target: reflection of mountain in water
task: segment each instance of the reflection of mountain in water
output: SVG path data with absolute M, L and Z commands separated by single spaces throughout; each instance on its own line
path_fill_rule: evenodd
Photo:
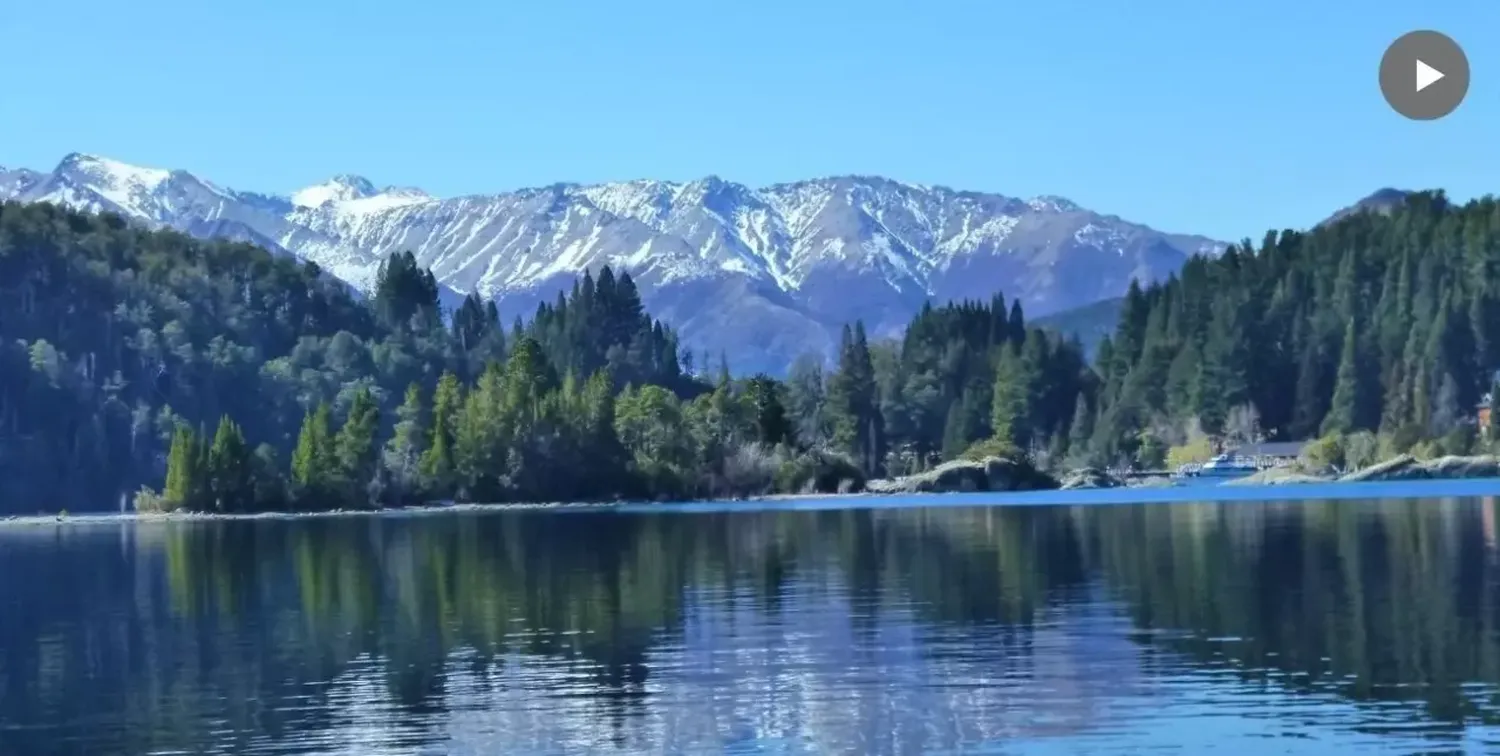
M 37 576 L 0 585 L 0 742 L 46 754 L 65 736 L 83 737 L 91 752 L 151 751 L 302 753 L 312 748 L 345 753 L 719 750 L 724 744 L 781 742 L 821 752 L 906 753 L 991 742 L 1087 741 L 1105 749 L 1167 744 L 1198 736 L 1226 739 L 1318 731 L 1346 746 L 1356 734 L 1402 727 L 1453 744 L 1463 722 L 1495 724 L 1494 686 L 1500 679 L 1492 500 L 755 513 L 719 515 L 524 514 L 14 530 L 0 535 L 0 574 Z

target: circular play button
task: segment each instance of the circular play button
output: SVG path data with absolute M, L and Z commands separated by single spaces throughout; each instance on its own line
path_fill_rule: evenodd
M 1422 30 L 1403 35 L 1390 45 L 1382 58 L 1379 71 L 1379 81 L 1382 94 L 1391 107 L 1405 117 L 1416 120 L 1433 120 L 1444 117 L 1456 109 L 1463 100 L 1469 87 L 1470 72 L 1467 58 L 1462 49 L 1449 37 L 1436 31 Z

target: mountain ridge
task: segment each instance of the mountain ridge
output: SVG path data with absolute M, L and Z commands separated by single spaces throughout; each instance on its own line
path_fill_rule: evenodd
M 525 316 L 566 288 L 583 272 L 608 264 L 635 277 L 646 306 L 677 328 L 689 349 L 730 353 L 737 369 L 779 372 L 802 352 L 829 352 L 843 323 L 863 319 L 874 335 L 894 335 L 924 302 L 987 298 L 999 289 L 1035 314 L 1061 311 L 1122 294 L 1132 277 L 1152 282 L 1174 272 L 1193 254 L 1215 255 L 1228 245 L 1201 236 L 1168 233 L 1086 209 L 1060 196 L 1020 198 L 857 174 L 798 180 L 755 188 L 713 175 L 684 183 L 649 179 L 594 184 L 562 183 L 497 193 L 440 198 L 411 187 L 380 186 L 359 174 L 343 174 L 284 195 L 229 189 L 185 171 L 147 168 L 88 153 L 70 153 L 50 173 L 0 168 L 0 199 L 59 202 L 79 209 L 113 211 L 155 227 L 170 227 L 198 236 L 226 236 L 310 260 L 357 288 L 368 291 L 380 262 L 392 252 L 410 249 L 448 290 L 496 298 L 505 318 Z

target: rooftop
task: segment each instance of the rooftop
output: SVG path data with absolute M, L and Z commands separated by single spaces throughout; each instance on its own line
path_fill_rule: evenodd
M 1231 454 L 1239 456 L 1250 456 L 1293 457 L 1299 456 L 1303 449 L 1307 445 L 1308 441 L 1282 441 L 1278 442 L 1264 442 L 1246 445 L 1230 450 Z

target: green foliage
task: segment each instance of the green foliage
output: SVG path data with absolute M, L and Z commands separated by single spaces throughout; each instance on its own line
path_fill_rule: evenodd
M 363 387 L 356 394 L 344 424 L 333 441 L 333 448 L 338 478 L 345 486 L 341 499 L 353 505 L 367 505 L 371 503 L 366 493 L 374 480 L 378 461 L 380 418 L 379 408 L 369 390 Z
M 957 458 L 973 461 L 981 461 L 988 458 L 1000 458 L 1017 460 L 1026 458 L 1025 452 L 1019 447 L 1004 439 L 996 437 L 975 442 L 961 453 Z
M 204 474 L 200 452 L 200 444 L 195 433 L 185 425 L 178 425 L 173 435 L 167 463 L 166 480 L 162 496 L 163 509 L 170 511 L 201 506 L 200 494 L 201 482 Z
M 411 251 L 395 253 L 381 264 L 376 277 L 373 300 L 375 312 L 386 325 L 394 328 L 417 327 L 431 327 L 440 322 L 438 286 L 431 272 L 420 268 Z
M 291 461 L 291 479 L 295 497 L 303 508 L 334 508 L 340 500 L 341 478 L 331 426 L 331 409 L 327 403 L 322 403 L 305 417 Z
M 996 439 L 1017 448 L 1027 448 L 1032 438 L 1030 418 L 1032 410 L 1032 384 L 1035 379 L 1031 370 L 1016 348 L 1013 346 L 1002 350 L 992 392 L 992 414 L 991 425 Z
M 208 453 L 206 472 L 213 510 L 223 513 L 234 513 L 250 511 L 255 502 L 251 453 L 240 427 L 226 415 L 221 419 Z
M 853 329 L 845 325 L 841 335 L 838 370 L 828 381 L 828 406 L 832 427 L 832 445 L 855 459 L 864 471 L 874 471 L 884 455 L 883 425 L 878 409 L 875 372 L 863 323 L 856 323 Z
M 1162 439 L 1150 430 L 1142 430 L 1139 435 L 1139 441 L 1136 447 L 1136 466 L 1141 469 L 1152 470 L 1160 470 L 1165 466 L 1169 447 Z
M 1299 461 L 1302 466 L 1314 471 L 1321 471 L 1329 469 L 1338 469 L 1344 467 L 1346 463 L 1346 450 L 1344 436 L 1334 431 L 1309 443 L 1303 448 Z
M 762 374 L 751 378 L 746 387 L 745 400 L 752 409 L 756 440 L 761 444 L 773 447 L 793 441 L 793 430 L 782 397 L 783 389 L 776 381 L 767 375 Z
M 402 404 L 396 411 L 397 420 L 383 456 L 382 464 L 392 477 L 392 484 L 397 495 L 393 503 L 402 504 L 421 499 L 422 480 L 419 466 L 428 438 L 428 419 L 421 386 L 413 382 L 406 390 Z
M 858 485 L 869 475 L 917 472 L 985 447 L 1046 462 L 1150 464 L 1200 457 L 1213 443 L 1337 433 L 1349 462 L 1406 452 L 1456 453 L 1476 446 L 1472 415 L 1500 360 L 1500 296 L 1492 273 L 1500 263 L 1500 203 L 1486 198 L 1457 208 L 1439 194 L 1419 194 L 1391 215 L 1359 214 L 1308 232 L 1270 234 L 1258 248 L 1238 244 L 1216 259 L 1194 258 L 1177 275 L 1152 286 L 1133 285 L 1118 303 L 1119 318 L 1089 367 L 1080 344 L 1027 324 L 1020 303 L 1003 298 L 923 307 L 896 340 L 871 340 L 861 322 L 844 328 L 831 370 L 817 356 L 800 359 L 784 383 L 763 375 L 735 381 L 722 357 L 713 383 L 693 377 L 674 333 L 645 312 L 632 277 L 603 267 L 505 331 L 494 303 L 471 293 L 444 324 L 432 275 L 406 251 L 386 259 L 367 303 L 316 268 L 251 246 L 134 229 L 112 215 L 91 216 L 47 206 L 0 205 L 0 279 L 14 284 L 0 303 L 0 503 L 46 501 L 88 510 L 165 480 L 161 495 L 145 507 L 224 512 L 404 504 L 434 499 L 523 500 L 725 496 Z M 200 429 L 219 422 L 211 440 Z
M 875 362 L 884 445 L 891 473 L 917 473 L 961 454 L 976 442 L 997 435 L 1026 452 L 1050 448 L 1056 455 L 1090 453 L 1086 444 L 1072 444 L 1072 424 L 1082 402 L 1085 428 L 1091 425 L 1095 379 L 1084 363 L 1081 345 L 1026 325 L 1021 309 L 998 294 L 988 302 L 965 302 L 925 308 L 910 321 L 899 344 L 890 349 L 872 347 L 872 353 L 883 357 Z
M 1199 436 L 1181 444 L 1170 447 L 1167 451 L 1165 459 L 1166 468 L 1174 470 L 1186 464 L 1207 462 L 1215 455 L 1211 440 L 1206 436 Z
M 1379 452 L 1379 440 L 1373 432 L 1366 430 L 1356 432 L 1345 436 L 1343 441 L 1345 465 L 1348 470 L 1357 470 L 1374 464 L 1380 461 Z
M 861 490 L 867 477 L 855 461 L 840 453 L 819 449 L 812 449 L 783 462 L 775 473 L 776 488 L 782 492 L 809 494 L 820 493 L 836 493 Z
M 1383 457 L 1472 425 L 1476 405 L 1500 360 L 1495 343 L 1497 290 L 1494 276 L 1478 274 L 1500 266 L 1500 203 L 1490 197 L 1456 207 L 1438 192 L 1411 195 L 1405 206 L 1388 215 L 1363 213 L 1304 232 L 1272 233 L 1257 247 L 1248 242 L 1233 246 L 1220 257 L 1191 259 L 1177 276 L 1127 295 L 1114 336 L 1101 344 L 1096 369 L 1104 381 L 1100 418 L 1090 444 L 1113 458 L 1123 454 L 1142 429 L 1196 419 L 1211 436 L 1231 435 L 1232 407 L 1250 406 L 1266 436 L 1283 439 L 1378 430 L 1386 440 Z

